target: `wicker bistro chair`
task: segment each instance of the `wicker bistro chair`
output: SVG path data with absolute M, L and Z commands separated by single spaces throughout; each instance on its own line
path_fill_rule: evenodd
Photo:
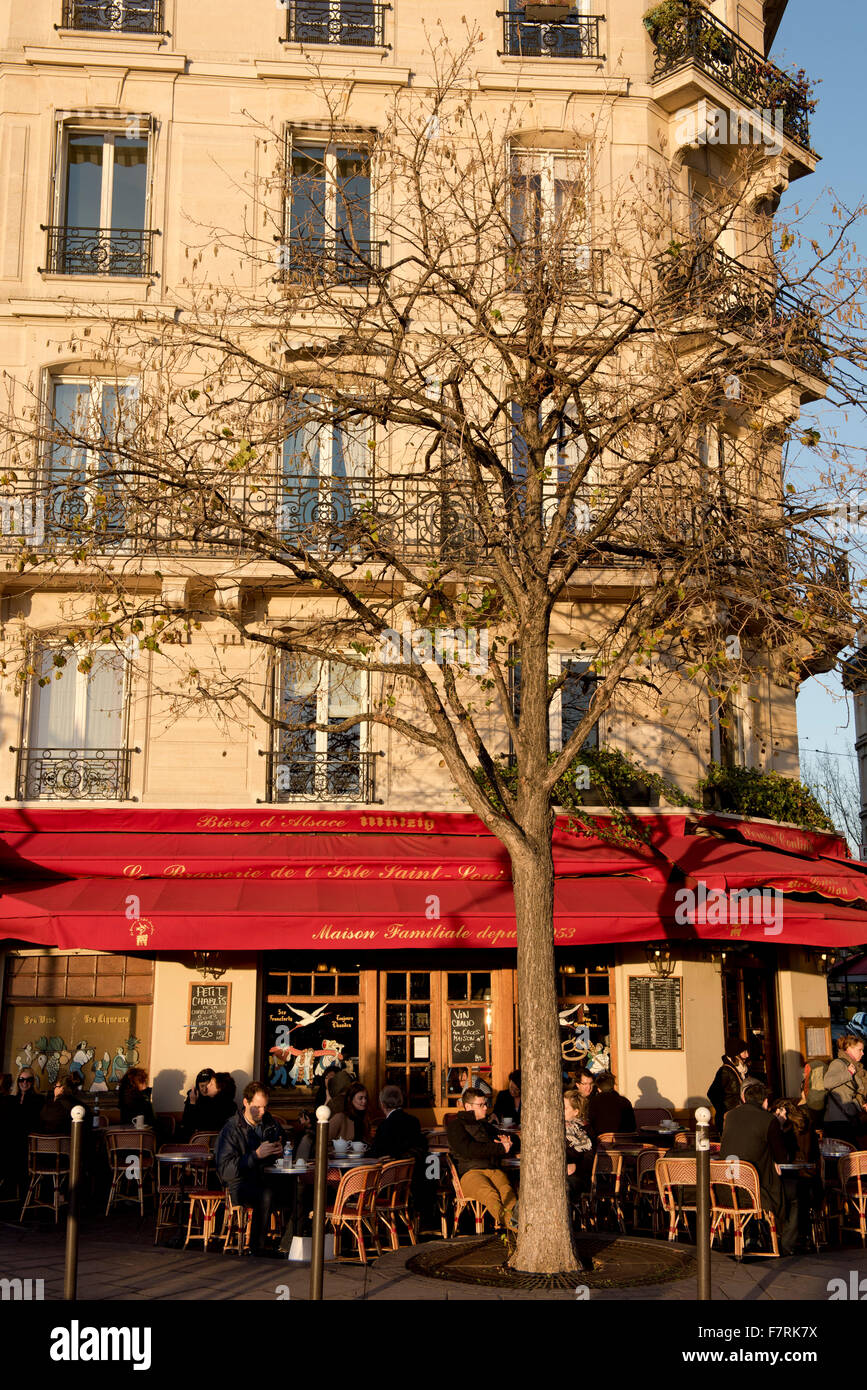
M 682 1219 L 688 1234 L 687 1212 L 695 1212 L 696 1157 L 675 1158 L 667 1156 L 658 1158 L 655 1165 L 656 1178 L 662 1210 L 669 1217 L 668 1238 L 670 1242 L 676 1241 L 678 1227 Z M 684 1189 L 691 1190 L 691 1200 L 683 1200 L 690 1195 Z
M 585 1220 L 598 1230 L 602 1214 L 608 1211 L 613 1218 L 618 1229 L 625 1235 L 625 1221 L 622 1205 L 623 1155 L 612 1148 L 607 1149 L 599 1148 L 595 1154 L 592 1168 L 590 1192 L 586 1199 L 585 1210 Z
M 637 1156 L 634 1180 L 628 1183 L 628 1195 L 631 1196 L 633 1208 L 632 1224 L 636 1231 L 642 1228 L 642 1214 L 645 1209 L 649 1218 L 649 1226 L 654 1236 L 659 1234 L 662 1221 L 662 1209 L 656 1175 L 656 1162 L 663 1152 L 655 1147 L 648 1147 Z
M 117 1201 L 137 1201 L 143 1218 L 145 1189 L 149 1185 L 152 1195 L 156 1145 L 154 1133 L 150 1130 L 140 1130 L 134 1127 L 106 1129 L 104 1136 L 111 1173 L 111 1182 L 106 1209 L 107 1216 Z
M 184 1248 L 188 1247 L 192 1241 L 201 1240 L 203 1250 L 207 1250 L 209 1243 L 214 1236 L 217 1216 L 223 1210 L 227 1195 L 223 1189 L 216 1190 L 203 1187 L 196 1187 L 189 1192 L 189 1213 Z
M 218 1189 L 220 1185 L 216 1169 L 214 1156 L 216 1141 L 219 1136 L 219 1131 L 197 1131 L 192 1134 L 189 1142 L 194 1145 L 206 1145 L 209 1158 L 206 1177 L 207 1185 L 214 1190 Z
M 474 1217 L 476 1234 L 482 1234 L 484 1230 L 485 1207 L 480 1200 L 468 1198 L 463 1191 L 457 1167 L 452 1156 L 448 1153 L 447 1160 L 452 1185 L 453 1215 L 452 1237 L 457 1235 L 460 1219 L 465 1209 L 469 1209 Z M 445 1212 L 442 1208 L 443 1238 L 448 1238 Z
M 661 1107 L 649 1107 L 645 1108 L 635 1107 L 634 1112 L 638 1131 L 643 1126 L 652 1127 L 658 1125 L 661 1121 L 674 1119 L 671 1110 Z
M 750 1253 L 778 1257 L 779 1253 L 774 1213 L 762 1209 L 758 1172 L 753 1165 L 740 1159 L 736 1168 L 728 1160 L 710 1159 L 711 1212 L 711 1240 L 729 1225 L 734 1229 L 735 1259 L 741 1259 L 744 1252 L 744 1233 L 750 1221 L 766 1221 L 770 1232 L 771 1251 L 756 1250 Z M 732 1176 L 733 1171 L 737 1173 L 737 1177 Z
M 839 1164 L 841 1158 L 848 1157 L 856 1151 L 854 1145 L 844 1140 L 823 1138 L 820 1147 L 823 1200 L 820 1215 L 820 1223 L 826 1236 L 832 1224 L 837 1225 L 839 1238 L 841 1241 L 843 1224 L 846 1213 L 846 1201 L 841 1183 Z
M 55 1222 L 59 1221 L 60 1207 L 67 1201 L 64 1192 L 69 1173 L 70 1138 L 66 1136 L 50 1135 L 29 1135 L 28 1140 L 28 1173 L 29 1181 L 21 1213 L 21 1221 L 27 1209 L 42 1207 L 53 1210 Z M 45 1201 L 39 1195 L 44 1183 L 51 1184 L 51 1201 Z
M 343 1174 L 332 1203 L 326 1210 L 326 1217 L 332 1228 L 335 1240 L 335 1257 L 339 1260 L 343 1259 L 340 1253 L 340 1234 L 347 1228 L 357 1243 L 358 1256 L 362 1264 L 367 1264 L 367 1252 L 364 1239 L 365 1231 L 372 1237 L 377 1255 L 383 1252 L 378 1238 L 376 1202 L 382 1169 L 382 1165 L 364 1165 L 348 1170 Z
M 842 1217 L 842 1230 L 858 1230 L 863 1248 L 867 1242 L 867 1151 L 855 1151 L 850 1154 L 839 1158 L 837 1167 L 844 1206 Z M 857 1219 L 857 1225 L 845 1219 L 850 1215 Z
M 388 1229 L 392 1249 L 399 1249 L 397 1221 L 401 1220 L 406 1228 L 411 1244 L 416 1245 L 416 1217 L 411 1211 L 411 1188 L 416 1162 L 411 1158 L 389 1162 L 382 1166 L 375 1207 L 378 1220 Z
M 228 1190 L 222 1192 L 225 1202 L 225 1209 L 222 1233 L 223 1245 L 223 1254 L 227 1253 L 230 1247 L 240 1255 L 250 1253 L 250 1241 L 254 1211 L 253 1207 L 234 1203 Z
M 158 1243 L 161 1230 L 176 1226 L 181 1218 L 179 1210 L 181 1199 L 206 1187 L 209 1174 L 208 1167 L 209 1158 L 207 1146 L 199 1143 L 183 1144 L 171 1143 L 171 1152 L 188 1153 L 194 1161 L 190 1165 L 173 1164 L 164 1161 L 156 1163 L 156 1178 L 157 1206 L 156 1227 L 154 1244 Z

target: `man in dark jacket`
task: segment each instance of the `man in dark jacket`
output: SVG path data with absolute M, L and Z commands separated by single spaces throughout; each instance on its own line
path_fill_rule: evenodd
M 447 1119 L 446 1127 L 449 1146 L 457 1167 L 463 1191 L 467 1198 L 480 1201 L 492 1215 L 497 1225 L 516 1225 L 517 1195 L 501 1169 L 502 1160 L 512 1147 L 512 1140 L 506 1135 L 498 1136 L 492 1124 L 487 1121 L 488 1098 L 480 1089 L 469 1087 L 462 1093 L 460 1111 Z
M 788 1161 L 787 1151 L 778 1120 L 768 1109 L 769 1091 L 759 1082 L 745 1087 L 743 1103 L 727 1112 L 722 1134 L 720 1158 L 737 1159 L 753 1164 L 758 1174 L 762 1207 L 775 1215 L 780 1252 L 785 1255 L 793 1254 L 797 1231 L 797 1206 L 787 1203 L 777 1165 Z
M 428 1146 L 418 1118 L 403 1111 L 404 1095 L 397 1085 L 388 1084 L 381 1090 L 379 1098 L 385 1117 L 378 1126 L 372 1144 L 372 1151 L 375 1156 L 396 1159 L 412 1158 L 415 1163 L 412 1186 L 413 1202 L 422 1219 L 423 1228 L 427 1229 L 433 1218 L 433 1202 L 434 1192 L 432 1182 L 426 1181 L 425 1166 Z
M 749 1050 L 747 1043 L 736 1035 L 730 1035 L 725 1041 L 725 1052 L 721 1060 L 721 1064 L 706 1094 L 714 1108 L 717 1131 L 721 1134 L 726 1114 L 741 1104 L 741 1089 L 748 1072 Z
M 589 1099 L 587 1109 L 587 1124 L 594 1138 L 605 1132 L 633 1133 L 637 1130 L 634 1110 L 630 1102 L 615 1090 L 615 1077 L 609 1072 L 600 1072 L 595 1077 L 596 1089 Z
M 215 1163 L 219 1179 L 230 1195 L 233 1203 L 253 1207 L 251 1248 L 261 1254 L 274 1199 L 274 1191 L 263 1170 L 282 1153 L 283 1137 L 281 1128 L 267 1110 L 269 1090 L 262 1082 L 254 1081 L 246 1085 L 243 1095 L 243 1109 L 226 1122 L 217 1139 L 215 1147 Z

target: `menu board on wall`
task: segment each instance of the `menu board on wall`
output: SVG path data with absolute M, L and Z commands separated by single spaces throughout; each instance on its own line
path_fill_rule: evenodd
M 488 1062 L 487 1003 L 454 1006 L 450 1008 L 449 1031 L 450 1064 L 454 1066 L 463 1065 L 484 1064 Z
M 231 994 L 231 984 L 217 984 L 191 983 L 188 1010 L 188 1041 L 192 1044 L 228 1044 Z
M 683 1047 L 681 982 L 680 978 L 629 977 L 630 1048 L 637 1050 L 679 1050 Z

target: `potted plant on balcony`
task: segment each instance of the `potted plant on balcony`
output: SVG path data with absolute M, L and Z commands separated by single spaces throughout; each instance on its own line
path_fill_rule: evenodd
M 553 22 L 565 19 L 571 13 L 573 6 L 569 3 L 561 3 L 557 0 L 538 0 L 533 4 L 526 0 L 522 6 L 525 20 L 532 22 Z
M 644 15 L 643 22 L 657 51 L 664 56 L 683 56 L 688 48 L 695 55 L 724 65 L 730 65 L 734 58 L 734 45 L 731 39 L 708 14 L 704 0 L 663 0 Z M 684 33 L 682 20 L 708 21 L 689 26 Z

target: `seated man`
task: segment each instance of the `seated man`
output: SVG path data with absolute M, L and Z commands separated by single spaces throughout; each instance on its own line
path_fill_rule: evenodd
M 413 1202 L 423 1221 L 425 1228 L 433 1221 L 434 1192 L 432 1182 L 426 1181 L 425 1164 L 428 1148 L 419 1120 L 403 1110 L 404 1096 L 398 1085 L 386 1084 L 381 1091 L 379 1098 L 385 1117 L 377 1127 L 371 1148 L 374 1156 L 395 1159 L 413 1158 L 415 1164 L 412 1185 Z
M 743 1094 L 743 1103 L 726 1112 L 721 1141 L 720 1157 L 740 1159 L 753 1165 L 759 1175 L 760 1197 L 763 1208 L 775 1214 L 780 1253 L 784 1255 L 793 1254 L 797 1230 L 797 1206 L 787 1204 L 777 1164 L 787 1162 L 787 1151 L 778 1120 L 768 1109 L 769 1090 L 758 1082 L 745 1086 Z
M 605 1132 L 626 1133 L 634 1133 L 636 1129 L 635 1115 L 631 1103 L 615 1090 L 615 1077 L 608 1071 L 596 1074 L 596 1091 L 590 1096 L 587 1108 L 587 1124 L 594 1138 Z
M 488 1099 L 478 1088 L 470 1087 L 463 1092 L 461 1099 L 462 1109 L 456 1114 L 448 1117 L 446 1123 L 448 1143 L 456 1164 L 465 1196 L 481 1202 L 494 1218 L 498 1227 L 506 1223 L 515 1228 L 517 1196 L 508 1179 L 501 1169 L 502 1159 L 512 1148 L 512 1139 L 506 1135 L 497 1136 L 494 1126 L 487 1121 Z
M 226 1122 L 217 1139 L 215 1147 L 215 1163 L 219 1180 L 229 1193 L 233 1204 L 253 1207 L 250 1248 L 261 1254 L 275 1194 L 264 1170 L 282 1153 L 283 1135 L 280 1127 L 267 1110 L 269 1090 L 262 1082 L 252 1081 L 244 1088 L 242 1109 Z

